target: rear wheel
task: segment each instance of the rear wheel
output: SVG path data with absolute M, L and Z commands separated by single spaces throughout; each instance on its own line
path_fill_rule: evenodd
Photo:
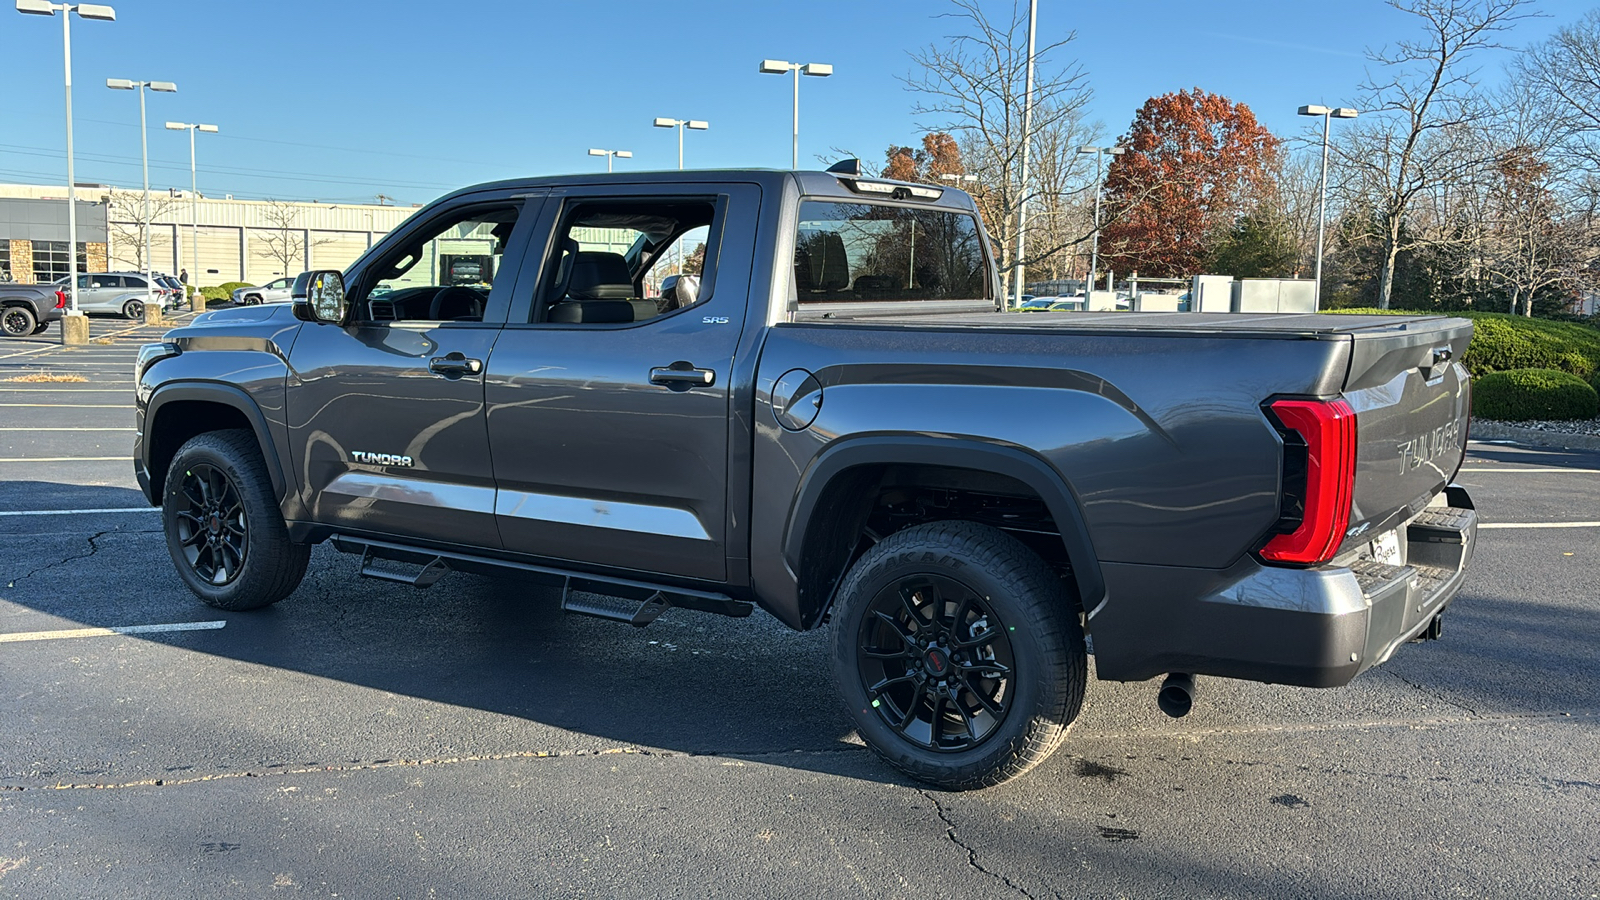
M 892 765 L 916 779 L 948 789 L 965 790 L 1000 784 L 1022 774 L 1052 754 L 1081 709 L 1087 674 L 1087 655 L 1073 600 L 1059 577 L 1024 545 L 999 530 L 969 522 L 937 522 L 899 531 L 870 549 L 845 576 L 834 613 L 833 668 L 847 706 L 865 743 Z
M 201 434 L 180 447 L 168 470 L 163 497 L 163 524 L 169 551 L 183 581 L 203 602 L 223 610 L 247 610 L 272 605 L 290 594 L 302 579 L 309 561 L 310 546 L 291 542 L 253 433 L 246 430 L 227 430 Z
M 39 326 L 36 317 L 30 308 L 23 306 L 9 306 L 0 311 L 0 332 L 7 337 L 22 337 L 34 334 Z
M 129 300 L 123 307 L 122 312 L 125 318 L 132 320 L 138 320 L 143 318 L 144 302 L 137 300 Z

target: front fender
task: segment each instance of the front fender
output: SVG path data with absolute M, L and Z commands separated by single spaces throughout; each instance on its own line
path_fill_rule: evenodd
M 215 382 L 182 382 L 161 385 L 152 392 L 142 411 L 142 422 L 136 436 L 135 461 L 140 470 L 140 484 L 152 505 L 160 505 L 161 479 L 166 474 L 155 455 L 163 452 L 162 443 L 158 437 L 167 426 L 163 412 L 176 403 L 195 402 L 227 407 L 241 414 L 249 424 L 262 451 L 275 497 L 282 502 L 288 494 L 288 484 L 282 469 L 267 419 L 254 399 L 242 389 L 233 385 Z

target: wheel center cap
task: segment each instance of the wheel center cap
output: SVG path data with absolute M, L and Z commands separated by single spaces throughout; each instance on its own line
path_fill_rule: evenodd
M 933 675 L 944 675 L 950 667 L 950 661 L 948 653 L 941 648 L 935 647 L 927 651 L 924 658 L 926 669 Z
M 213 514 L 208 521 L 208 530 L 213 534 L 219 534 L 222 530 L 222 521 L 219 515 Z

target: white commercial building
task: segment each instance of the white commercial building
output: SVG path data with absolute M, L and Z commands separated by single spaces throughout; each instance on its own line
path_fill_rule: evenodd
M 238 281 L 256 284 L 314 268 L 343 269 L 414 212 L 416 208 L 366 204 L 240 200 L 201 196 L 192 208 L 189 192 L 152 191 L 150 203 L 150 237 L 152 269 L 172 275 L 187 269 L 190 284 L 206 286 Z M 80 244 L 107 243 L 79 248 L 91 271 L 142 270 L 143 199 L 141 190 L 78 185 L 77 200 L 104 207 L 105 236 L 79 234 Z M 66 200 L 66 188 L 29 185 L 0 185 L 0 244 L 21 243 L 32 239 L 7 233 L 6 201 Z M 33 252 L 31 246 L 8 248 L 7 258 L 18 261 Z M 32 281 L 32 265 L 11 272 L 14 281 Z M 191 209 L 197 214 L 197 228 L 191 224 Z M 93 266 L 104 258 L 104 269 Z

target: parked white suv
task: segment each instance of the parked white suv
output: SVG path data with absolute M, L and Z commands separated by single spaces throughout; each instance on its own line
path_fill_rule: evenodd
M 291 276 L 277 279 L 260 286 L 239 288 L 232 292 L 232 302 L 242 305 L 251 305 L 272 302 L 287 301 L 291 299 L 291 289 L 295 279 Z

